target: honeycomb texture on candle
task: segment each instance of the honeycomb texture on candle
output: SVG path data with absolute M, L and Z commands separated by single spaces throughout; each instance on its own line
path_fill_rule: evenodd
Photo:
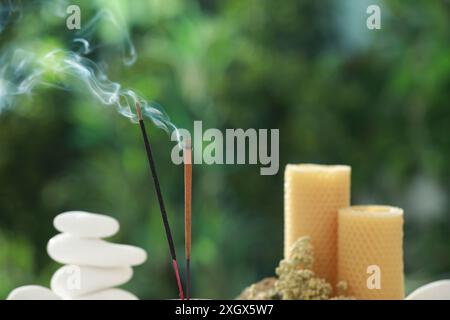
M 398 208 L 385 206 L 354 206 L 340 210 L 338 224 L 338 278 L 347 281 L 349 288 L 349 294 L 359 299 L 404 299 L 403 254 L 403 210 Z M 376 271 L 368 269 L 369 265 L 379 267 L 379 289 L 372 281 Z
M 350 178 L 351 170 L 349 166 L 340 165 L 288 164 L 285 171 L 284 199 L 285 203 L 285 226 L 284 255 L 287 257 L 289 247 L 299 238 L 303 236 L 310 236 L 315 254 L 313 269 L 317 275 L 324 278 L 333 285 L 336 283 L 337 269 L 337 218 L 338 210 L 349 206 L 350 198 Z

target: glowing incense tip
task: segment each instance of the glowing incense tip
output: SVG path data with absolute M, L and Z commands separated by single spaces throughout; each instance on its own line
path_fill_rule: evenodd
M 185 152 L 190 152 L 192 147 L 191 139 L 189 138 L 188 138 L 184 140 L 184 143 L 183 148 Z
M 139 121 L 143 120 L 142 114 L 142 110 L 140 105 L 139 102 L 136 102 L 136 110 L 138 118 Z

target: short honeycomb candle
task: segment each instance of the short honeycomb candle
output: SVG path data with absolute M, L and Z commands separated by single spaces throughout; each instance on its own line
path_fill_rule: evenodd
M 350 196 L 350 181 L 351 167 L 342 165 L 326 165 L 304 164 L 294 165 L 288 164 L 285 171 L 285 234 L 284 253 L 287 257 L 289 248 L 300 236 L 310 236 L 315 256 L 313 268 L 317 275 L 326 279 L 334 285 L 337 273 L 336 265 L 337 255 L 337 220 L 338 210 L 349 206 Z
M 386 206 L 353 206 L 339 211 L 338 226 L 338 279 L 347 281 L 349 288 L 348 294 L 358 299 L 404 299 L 403 252 L 403 209 Z

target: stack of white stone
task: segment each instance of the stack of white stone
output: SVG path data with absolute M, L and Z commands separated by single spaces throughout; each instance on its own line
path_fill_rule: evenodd
M 65 265 L 55 272 L 51 280 L 51 290 L 37 286 L 27 286 L 15 289 L 7 299 L 65 299 L 88 300 L 129 300 L 138 299 L 134 294 L 116 287 L 128 282 L 133 274 L 132 266 L 141 265 L 148 257 L 143 249 L 128 245 L 110 243 L 102 239 L 112 236 L 119 231 L 119 223 L 113 218 L 103 215 L 77 211 L 73 211 L 60 214 L 54 220 L 54 226 L 60 233 L 49 240 L 47 248 L 48 253 L 52 259 Z

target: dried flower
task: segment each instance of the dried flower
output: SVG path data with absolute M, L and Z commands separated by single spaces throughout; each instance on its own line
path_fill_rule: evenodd
M 333 300 L 353 300 L 356 298 L 349 296 L 347 296 L 348 288 L 348 283 L 345 281 L 339 281 L 336 285 L 336 289 L 337 295 L 334 297 L 330 299 Z
M 269 277 L 271 278 L 266 278 L 252 285 L 244 290 L 236 299 L 239 300 L 278 300 L 279 297 L 275 289 L 275 285 L 276 279 L 275 277 Z
M 288 258 L 281 260 L 279 265 L 276 269 L 276 273 L 279 277 L 275 285 L 277 291 L 283 300 L 308 300 L 329 299 L 332 291 L 332 286 L 323 279 L 315 277 L 315 273 L 311 270 L 313 263 L 313 252 L 309 237 L 302 237 L 295 242 L 290 249 Z
M 288 259 L 291 263 L 296 264 L 298 268 L 307 269 L 312 269 L 313 264 L 314 260 L 313 249 L 309 237 L 305 236 L 300 238 L 295 242 L 292 245 L 289 250 L 289 254 Z
M 284 300 L 319 300 L 334 299 L 336 300 L 353 299 L 346 296 L 348 287 L 346 281 L 341 281 L 336 285 L 337 296 L 331 299 L 332 290 L 332 286 L 324 279 L 315 276 L 315 273 L 311 270 L 314 262 L 313 249 L 311 245 L 309 237 L 301 237 L 292 245 L 289 251 L 289 256 L 281 261 L 275 271 L 278 278 L 267 278 L 245 289 L 237 299 L 275 299 L 280 298 Z
M 279 292 L 283 300 L 320 300 L 329 299 L 332 290 L 331 285 L 327 283 L 324 279 L 316 278 L 313 271 L 305 269 L 303 270 L 296 270 L 280 277 L 275 284 L 276 291 Z

